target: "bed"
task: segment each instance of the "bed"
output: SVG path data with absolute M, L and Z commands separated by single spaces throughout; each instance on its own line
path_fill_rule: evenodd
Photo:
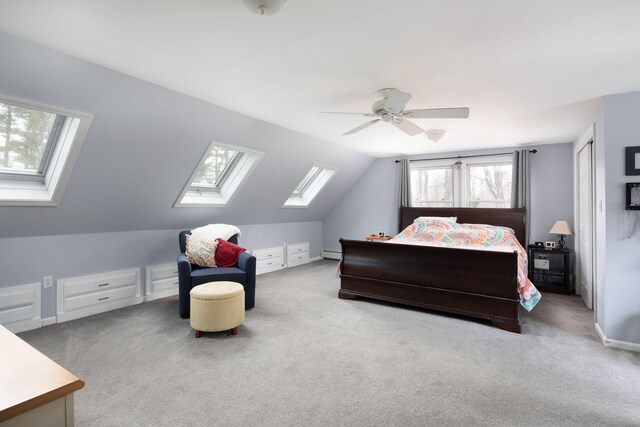
M 437 247 L 340 239 L 342 251 L 339 298 L 348 299 L 362 297 L 447 312 L 489 320 L 493 325 L 510 332 L 521 333 L 519 318 L 521 307 L 518 289 L 518 253 L 509 251 L 473 250 L 445 247 Z M 403 230 L 419 217 L 457 217 L 457 223 L 485 224 L 512 228 L 519 242 L 525 242 L 525 209 L 459 208 L 427 208 L 401 207 L 399 219 L 399 231 Z

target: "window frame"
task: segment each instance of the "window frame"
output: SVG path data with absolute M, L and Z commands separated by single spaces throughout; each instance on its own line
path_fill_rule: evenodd
M 453 169 L 453 207 L 469 207 L 470 201 L 470 175 L 469 168 L 472 166 L 497 165 L 510 164 L 513 168 L 513 157 L 510 153 L 505 155 L 495 155 L 478 157 L 460 158 L 455 158 L 444 160 L 423 160 L 410 163 L 410 173 L 413 168 L 436 168 L 444 166 L 451 166 Z M 502 201 L 511 204 L 511 196 L 508 200 Z M 410 205 L 413 206 L 413 198 L 411 198 Z M 497 202 L 493 201 L 485 200 L 484 202 Z
M 415 162 L 416 166 L 415 167 L 417 169 L 437 169 L 452 168 L 452 193 L 451 206 L 447 207 L 455 207 L 457 202 L 456 197 L 458 192 L 456 191 L 458 184 L 459 177 L 456 171 L 456 164 L 449 161 L 438 160 L 430 161 L 425 161 Z M 410 203 L 413 207 L 413 201 L 412 194 L 410 194 Z M 425 203 L 439 203 L 436 201 L 428 201 Z M 410 174 L 414 167 L 411 166 L 410 167 Z M 433 207 L 431 206 L 419 206 L 422 207 Z M 411 176 L 410 179 L 411 182 Z
M 77 111 L 11 97 L 4 95 L 0 95 L 0 102 L 27 109 L 36 110 L 56 115 L 57 130 L 50 132 L 49 139 L 56 138 L 55 143 L 49 140 L 37 173 L 31 173 L 15 171 L 6 171 L 0 172 L 0 206 L 58 206 L 61 200 L 71 175 L 72 171 L 93 119 L 93 115 Z
M 281 207 L 284 208 L 308 208 L 320 193 L 337 173 L 338 169 L 334 167 L 315 163 L 312 164 Z M 318 168 L 318 171 L 312 175 L 303 187 L 303 184 L 307 177 L 314 167 Z M 295 191 L 300 188 L 299 194 Z
M 172 207 L 227 207 L 230 202 L 253 171 L 265 153 L 241 147 L 212 141 L 208 146 L 177 199 Z M 194 186 L 193 183 L 200 169 L 208 158 L 210 153 L 214 147 L 222 147 L 227 149 L 236 151 L 237 153 L 216 181 L 216 185 L 206 189 L 206 186 Z
M 470 205 L 472 201 L 470 197 L 470 192 L 471 188 L 470 183 L 471 176 L 470 169 L 471 167 L 505 165 L 511 165 L 513 169 L 513 155 L 497 155 L 493 156 L 473 159 L 470 159 L 462 164 L 463 171 L 462 190 L 462 198 L 460 206 L 465 207 L 471 207 Z M 507 203 L 510 208 L 511 202 L 511 193 L 508 200 L 480 200 L 479 203 Z

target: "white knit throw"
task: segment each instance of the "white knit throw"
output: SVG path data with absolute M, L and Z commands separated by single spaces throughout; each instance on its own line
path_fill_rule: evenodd
M 221 238 L 227 240 L 237 233 L 238 237 L 242 232 L 235 226 L 226 224 L 210 224 L 208 225 L 191 230 L 191 235 L 199 235 L 203 237 L 212 239 Z

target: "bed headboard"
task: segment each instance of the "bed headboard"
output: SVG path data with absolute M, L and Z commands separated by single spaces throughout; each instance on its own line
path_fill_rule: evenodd
M 400 231 L 407 227 L 417 218 L 421 216 L 457 216 L 457 223 L 467 223 L 484 224 L 509 227 L 513 229 L 517 239 L 525 247 L 529 243 L 525 241 L 525 208 L 462 208 L 432 207 L 428 208 L 422 207 L 401 207 L 399 219 Z

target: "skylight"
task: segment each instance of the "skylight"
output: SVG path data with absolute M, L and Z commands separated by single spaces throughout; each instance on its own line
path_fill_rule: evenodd
M 301 181 L 296 187 L 284 204 L 284 207 L 307 207 L 329 181 L 336 172 L 334 169 L 313 165 Z
M 212 142 L 176 202 L 175 207 L 187 207 L 225 206 L 244 182 L 264 153 Z
M 65 187 L 91 121 L 92 115 L 41 105 L 37 105 L 10 98 L 0 98 L 0 205 L 18 206 L 27 205 L 35 205 L 56 206 L 60 201 Z

